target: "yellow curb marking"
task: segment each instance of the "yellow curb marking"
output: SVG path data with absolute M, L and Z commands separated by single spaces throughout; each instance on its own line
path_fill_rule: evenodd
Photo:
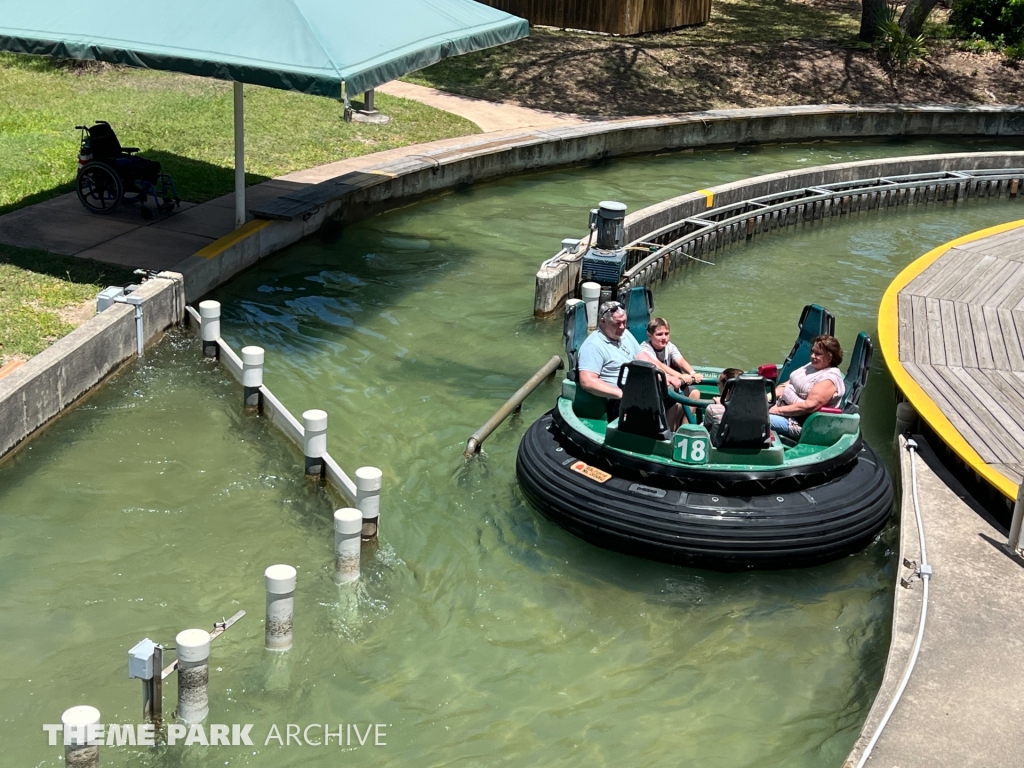
M 207 259 L 211 259 L 216 257 L 239 242 L 249 237 L 270 224 L 268 220 L 253 220 L 214 241 L 193 254 L 194 256 Z
M 980 240 L 1024 226 L 1024 219 L 995 226 L 969 234 L 939 246 L 920 257 L 903 270 L 888 287 L 881 301 L 878 320 L 880 348 L 888 368 L 897 386 L 918 413 L 936 433 L 957 455 L 1008 499 L 1014 500 L 1017 495 L 1018 485 L 987 464 L 912 377 L 899 361 L 898 318 L 898 294 L 915 278 L 952 248 Z

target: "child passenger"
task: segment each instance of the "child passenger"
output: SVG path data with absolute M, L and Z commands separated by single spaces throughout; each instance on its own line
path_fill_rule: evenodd
M 713 403 L 708 405 L 705 410 L 704 424 L 709 430 L 714 427 L 720 424 L 723 415 L 725 411 L 725 405 L 721 403 L 721 396 L 724 392 L 726 384 L 729 380 L 741 376 L 744 372 L 737 368 L 727 368 L 719 375 L 718 382 L 719 396 L 713 398 Z
M 694 370 L 682 355 L 676 346 L 670 340 L 670 328 L 667 320 L 657 316 L 651 320 L 647 327 L 647 340 L 641 346 L 641 350 L 656 359 L 667 372 L 676 375 L 681 374 L 683 384 L 688 386 L 702 382 L 702 375 Z M 699 393 L 695 388 L 686 392 L 688 397 L 699 398 Z

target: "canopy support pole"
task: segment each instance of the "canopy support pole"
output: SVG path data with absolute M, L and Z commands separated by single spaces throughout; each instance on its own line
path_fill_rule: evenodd
M 241 227 L 246 222 L 245 188 L 244 128 L 243 83 L 234 80 L 233 85 L 234 109 L 235 194 L 235 228 Z

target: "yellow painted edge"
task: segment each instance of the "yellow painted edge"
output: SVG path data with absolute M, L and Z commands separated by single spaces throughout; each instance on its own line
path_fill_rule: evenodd
M 214 258 L 239 242 L 249 237 L 270 224 L 269 220 L 253 220 L 214 241 L 193 254 L 197 257 L 208 259 Z
M 964 438 L 936 404 L 924 391 L 902 365 L 899 358 L 898 295 L 908 284 L 950 249 L 1024 226 L 1024 220 L 1018 220 L 971 233 L 939 246 L 920 257 L 900 272 L 886 290 L 879 309 L 878 328 L 880 347 L 887 366 L 897 386 L 918 413 L 944 442 L 969 466 L 1009 499 L 1014 500 L 1017 495 L 1018 485 L 986 463 Z
M 706 204 L 707 208 L 711 208 L 713 205 L 714 197 L 714 193 L 711 191 L 706 189 L 702 189 L 697 192 L 705 195 L 707 200 Z

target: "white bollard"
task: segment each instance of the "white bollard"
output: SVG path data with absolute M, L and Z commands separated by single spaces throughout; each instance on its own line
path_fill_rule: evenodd
M 286 651 L 292 647 L 293 638 L 294 595 L 297 579 L 297 571 L 293 566 L 283 564 L 269 566 L 265 571 L 266 607 L 265 647 L 269 650 Z
M 894 441 L 898 442 L 899 436 L 909 432 L 913 432 L 917 427 L 917 414 L 911 403 L 904 401 L 897 404 L 896 413 L 896 423 Z
M 340 585 L 355 581 L 359 578 L 361 537 L 363 526 L 363 515 L 360 510 L 351 508 L 338 509 L 334 514 L 335 546 L 336 561 L 335 566 L 335 584 Z
M 246 346 L 241 349 L 241 358 L 243 366 L 242 379 L 244 398 L 244 408 L 248 410 L 258 410 L 260 406 L 260 388 L 263 383 L 263 369 L 265 357 L 265 352 L 263 348 L 256 346 Z
M 325 411 L 316 409 L 306 411 L 302 414 L 304 438 L 305 473 L 308 478 L 322 478 L 325 471 L 325 465 L 322 458 L 327 451 L 327 424 L 328 416 Z
M 101 740 L 103 734 L 99 733 L 100 711 L 94 707 L 86 705 L 79 705 L 66 710 L 62 715 L 63 730 L 65 750 L 65 763 L 68 768 L 96 768 L 99 764 L 99 747 L 87 744 L 91 740 Z
M 598 283 L 592 282 L 584 282 L 581 286 L 581 295 L 586 307 L 588 330 L 592 331 L 597 328 L 599 303 L 601 292 L 601 287 Z
M 204 358 L 218 358 L 218 347 L 216 343 L 221 336 L 220 324 L 221 306 L 219 302 L 210 300 L 200 302 L 199 307 L 201 319 L 201 335 Z
M 178 662 L 177 668 L 178 686 L 178 717 L 186 723 L 200 723 L 207 717 L 209 710 L 209 663 L 211 636 L 209 632 L 201 629 L 187 629 L 178 633 L 175 640 Z
M 362 536 L 364 540 L 372 540 L 377 538 L 379 531 L 380 503 L 380 497 L 382 485 L 382 471 L 374 467 L 361 467 L 355 471 L 355 482 L 357 490 L 357 507 L 363 515 L 363 525 Z

